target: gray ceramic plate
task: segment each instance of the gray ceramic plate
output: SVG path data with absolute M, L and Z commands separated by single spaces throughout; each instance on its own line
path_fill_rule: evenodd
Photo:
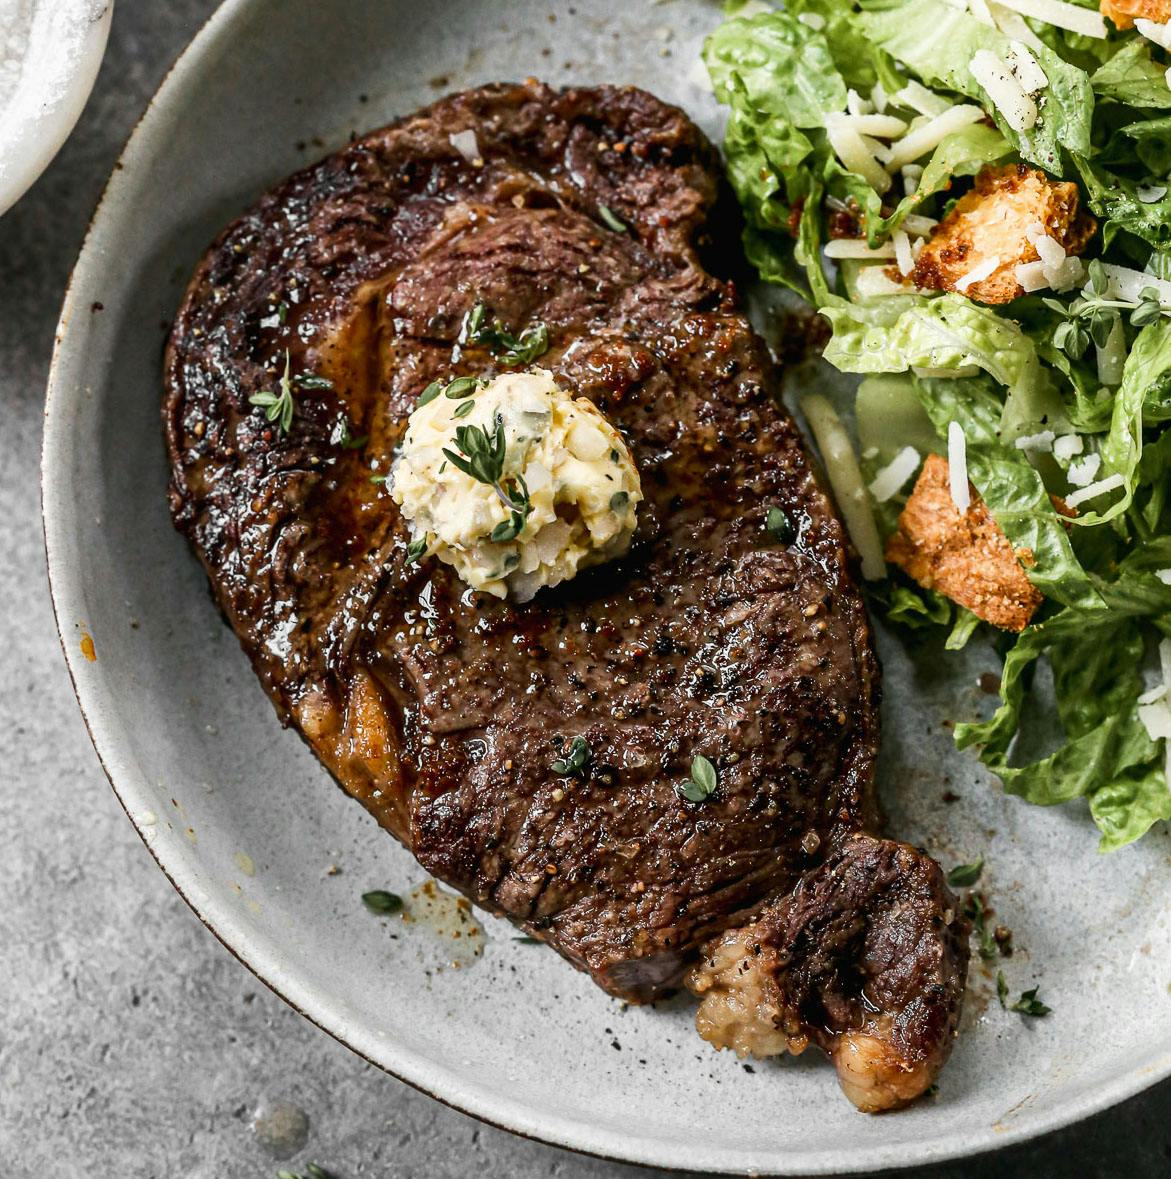
M 314 1021 L 370 1060 L 459 1108 L 529 1136 L 617 1158 L 687 1168 L 789 1174 L 865 1170 L 941 1159 L 1006 1145 L 1100 1110 L 1171 1071 L 1171 871 L 1165 830 L 1113 858 L 1098 857 L 1089 818 L 1076 807 L 1045 811 L 1019 805 L 952 749 L 948 721 L 988 706 L 975 681 L 993 658 L 980 650 L 944 664 L 937 650 L 913 661 L 897 640 L 883 638 L 887 691 L 882 787 L 894 830 L 954 864 L 983 852 L 998 919 L 1014 929 L 1018 953 L 1002 964 L 1014 991 L 1039 983 L 1053 1015 L 1030 1023 L 997 1007 L 989 976 L 975 968 L 962 1037 L 936 1097 L 893 1117 L 861 1117 L 840 1097 L 832 1070 L 812 1057 L 756 1065 L 754 1073 L 696 1039 L 687 1002 L 626 1010 L 545 949 L 517 941 L 510 926 L 485 919 L 483 954 L 467 961 L 467 939 L 451 940 L 451 917 L 415 901 L 416 922 L 382 921 L 364 910 L 358 894 L 379 886 L 406 894 L 424 881 L 418 866 L 337 790 L 294 734 L 283 731 L 208 595 L 203 573 L 168 521 L 159 414 L 161 342 L 187 276 L 210 238 L 266 188 L 315 155 L 455 87 L 534 74 L 555 82 L 635 81 L 684 106 L 714 132 L 719 118 L 711 98 L 687 79 L 702 35 L 719 17 L 714 3 L 576 0 L 574 8 L 527 0 L 433 3 L 351 0 L 236 0 L 225 5 L 176 66 L 131 141 L 94 221 L 64 307 L 48 403 L 44 459 L 44 509 L 50 570 L 62 639 L 95 743 L 120 798 L 159 863 L 203 919 L 250 968 Z

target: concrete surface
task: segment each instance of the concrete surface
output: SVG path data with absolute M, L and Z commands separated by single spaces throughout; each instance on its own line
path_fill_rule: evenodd
M 45 580 L 37 487 L 42 393 L 62 291 L 100 189 L 128 133 L 167 68 L 214 6 L 213 0 L 119 0 L 109 53 L 84 118 L 61 156 L 25 199 L 0 222 L 0 599 L 6 603 L 0 648 L 0 827 L 6 859 L 0 882 L 0 1167 L 7 1178 L 273 1176 L 285 1152 L 294 1170 L 315 1159 L 339 1177 L 585 1176 L 655 1174 L 573 1156 L 475 1123 L 369 1067 L 288 1009 L 240 966 L 188 911 L 142 848 L 102 776 L 73 700 L 54 629 Z M 1151 1176 L 1171 1171 L 1171 1086 L 1164 1085 L 1078 1127 L 994 1157 L 931 1170 L 932 1176 Z

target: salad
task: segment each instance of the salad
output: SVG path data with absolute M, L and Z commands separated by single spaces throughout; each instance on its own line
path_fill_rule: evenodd
M 752 0 L 735 6 L 705 44 L 704 59 L 717 98 L 730 109 L 724 149 L 729 177 L 745 213 L 744 249 L 763 280 L 788 286 L 811 304 L 832 328 L 823 359 L 843 372 L 859 374 L 854 441 L 828 402 L 817 394 L 803 403 L 879 609 L 895 624 L 944 630 L 948 649 L 962 647 L 979 628 L 994 632 L 1004 656 L 999 707 L 987 721 L 956 725 L 958 746 L 972 747 L 1012 794 L 1045 806 L 1085 797 L 1106 851 L 1128 844 L 1171 815 L 1168 755 L 1171 730 L 1171 96 L 1171 4 L 1166 0 L 1102 0 L 1102 7 L 1063 0 L 790 0 L 782 11 Z M 1050 682 L 1064 737 L 1049 755 L 1030 762 L 1017 754 L 1015 737 L 1034 704 L 1034 680 Z

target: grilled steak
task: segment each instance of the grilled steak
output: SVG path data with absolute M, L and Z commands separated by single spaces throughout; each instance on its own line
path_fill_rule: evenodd
M 433 873 L 490 911 L 507 916 L 587 972 L 610 993 L 641 1002 L 678 985 L 702 946 L 820 877 L 844 848 L 870 847 L 897 887 L 913 889 L 918 855 L 858 833 L 875 831 L 876 670 L 864 609 L 848 570 L 847 541 L 776 393 L 776 377 L 729 284 L 711 275 L 700 260 L 714 260 L 726 269 L 737 253 L 729 221 L 719 214 L 718 156 L 687 116 L 636 89 L 496 85 L 456 95 L 353 144 L 280 185 L 230 227 L 205 255 L 179 313 L 165 358 L 172 514 L 203 560 L 218 600 L 285 723 L 295 725 L 339 782 Z M 433 379 L 488 374 L 500 363 L 488 349 L 460 338 L 468 312 L 480 301 L 515 331 L 542 322 L 550 348 L 539 360 L 566 387 L 593 400 L 623 433 L 641 470 L 645 499 L 630 554 L 518 606 L 467 590 L 452 570 L 432 560 L 411 564 L 410 534 L 376 472 L 386 471 L 419 392 Z M 934 1068 L 947 1055 L 967 956 L 961 938 L 947 942 L 948 1018 L 923 1024 Z M 858 968 L 833 983 L 858 1001 L 876 960 L 854 937 L 838 938 L 832 953 Z M 709 799 L 689 803 L 675 791 L 701 753 L 718 768 L 718 786 Z M 277 391 L 283 373 L 295 405 L 288 431 L 251 404 L 259 391 Z M 552 768 L 574 736 L 585 737 L 593 758 L 577 775 Z M 961 929 L 944 885 L 926 903 L 937 928 Z M 832 892 L 832 904 L 861 922 L 873 899 L 862 890 Z M 776 941 L 780 945 L 795 920 L 783 899 Z M 807 997 L 786 1007 L 789 1024 L 812 1010 Z

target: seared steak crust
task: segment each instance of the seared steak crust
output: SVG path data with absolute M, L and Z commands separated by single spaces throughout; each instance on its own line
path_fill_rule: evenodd
M 219 238 L 200 265 L 174 327 L 166 356 L 166 422 L 173 517 L 204 562 L 217 598 L 284 721 L 296 725 L 337 780 L 437 876 L 546 941 L 614 994 L 641 1001 L 675 985 L 702 943 L 792 887 L 850 832 L 877 826 L 872 780 L 876 736 L 877 671 L 863 606 L 849 575 L 846 539 L 778 396 L 769 355 L 741 312 L 733 286 L 710 275 L 699 260 L 736 257 L 729 225 L 707 222 L 719 194 L 717 155 L 684 114 L 633 88 L 554 91 L 532 82 L 460 93 L 361 140 L 279 185 Z M 385 475 L 408 414 L 428 381 L 495 370 L 491 353 L 459 342 L 464 317 L 479 300 L 514 330 L 547 323 L 551 348 L 539 361 L 565 386 L 592 399 L 626 436 L 647 494 L 632 552 L 520 607 L 468 591 L 445 564 L 406 562 L 407 529 L 372 469 Z M 297 408 L 287 436 L 248 403 L 251 394 L 276 388 L 287 359 Z M 675 791 L 697 753 L 717 765 L 720 785 L 705 803 L 684 802 Z M 573 735 L 587 738 L 594 758 L 584 777 L 559 776 L 551 767 Z M 781 507 L 795 528 L 792 543 L 781 543 L 763 527 L 768 508 Z M 465 160 L 449 137 L 474 129 L 479 157 Z
M 702 1000 L 696 1023 L 703 1037 L 719 1047 L 731 1047 L 742 1055 L 768 1056 L 787 1050 L 799 1053 L 812 1041 L 833 1057 L 844 1091 L 859 1108 L 869 1113 L 896 1108 L 924 1093 L 950 1054 L 960 1015 L 969 955 L 969 923 L 958 909 L 940 867 L 924 853 L 904 844 L 859 833 L 847 838 L 789 894 L 766 906 L 750 924 L 727 933 L 707 948 L 704 962 L 688 977 L 688 985 Z

